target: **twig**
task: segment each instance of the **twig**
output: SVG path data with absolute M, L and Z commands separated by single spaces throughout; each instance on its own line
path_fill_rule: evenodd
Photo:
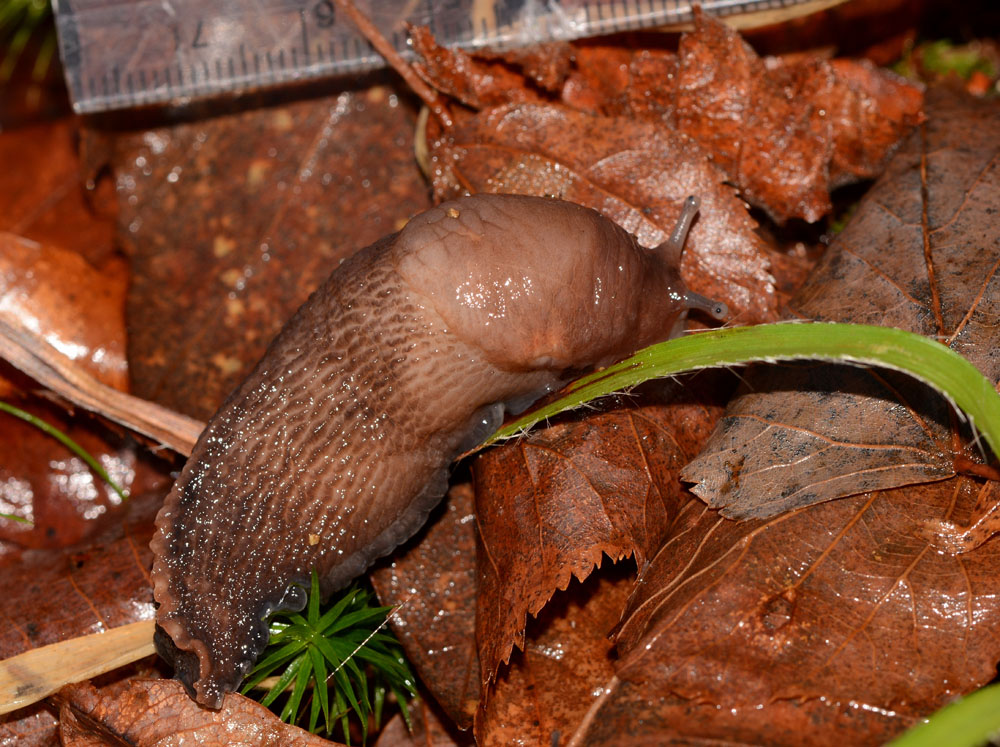
M 80 370 L 43 340 L 26 329 L 14 326 L 5 319 L 0 319 L 0 357 L 48 389 L 75 404 L 144 435 L 185 456 L 189 455 L 204 426 L 202 422 L 147 401 L 124 393 L 103 384 Z
M 5 714 L 32 704 L 59 690 L 66 685 L 87 680 L 138 660 L 155 653 L 153 641 L 154 621 L 146 620 L 36 648 L 0 662 L 0 714 Z
M 453 124 L 450 112 L 436 91 L 422 80 L 370 20 L 356 8 L 351 0 L 334 0 L 336 5 L 354 24 L 359 31 L 385 59 L 388 63 L 404 80 L 409 87 L 428 107 L 443 127 L 450 128 Z

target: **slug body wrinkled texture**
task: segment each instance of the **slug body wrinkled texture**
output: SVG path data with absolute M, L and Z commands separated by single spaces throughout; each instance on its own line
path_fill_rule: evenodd
M 268 641 L 266 616 L 276 609 L 302 609 L 312 568 L 318 571 L 324 596 L 343 586 L 418 530 L 447 487 L 447 469 L 453 458 L 493 433 L 507 410 L 519 410 L 583 370 L 608 363 L 670 335 L 690 304 L 678 274 L 679 244 L 644 250 L 629 234 L 594 211 L 563 201 L 520 196 L 478 195 L 443 204 L 413 218 L 401 232 L 382 239 L 343 263 L 288 322 L 255 369 L 210 421 L 157 518 L 152 577 L 158 609 L 157 645 L 201 704 L 218 709 L 225 693 L 236 688 Z

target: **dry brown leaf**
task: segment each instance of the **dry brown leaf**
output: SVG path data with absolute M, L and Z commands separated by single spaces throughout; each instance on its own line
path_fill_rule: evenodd
M 833 62 L 803 55 L 789 60 L 759 57 L 737 32 L 710 16 L 697 12 L 694 32 L 682 35 L 677 54 L 658 49 L 638 49 L 583 42 L 574 46 L 574 72 L 565 77 L 561 101 L 582 111 L 652 123 L 666 134 L 682 134 L 694 139 L 750 202 L 763 208 L 779 223 L 795 217 L 814 222 L 831 211 L 830 189 L 878 174 L 902 137 L 921 120 L 921 89 L 864 61 L 841 60 Z M 475 109 L 546 100 L 541 92 L 515 71 L 481 56 L 442 50 L 423 29 L 416 47 L 426 60 L 422 69 L 430 84 Z
M 816 700 L 802 702 L 783 700 L 756 707 L 722 707 L 709 703 L 700 703 L 673 696 L 655 696 L 641 684 L 613 679 L 601 688 L 607 694 L 571 736 L 576 740 L 565 744 L 593 747 L 617 747 L 624 744 L 639 747 L 658 747 L 665 745 L 765 745 L 769 747 L 827 747 L 844 744 L 854 747 L 880 747 L 914 723 L 915 719 L 854 700 L 842 703 Z
M 936 90 L 929 99 L 930 120 L 901 150 L 790 306 L 800 318 L 885 325 L 906 329 L 937 338 L 970 360 L 992 381 L 1000 381 L 1000 360 L 996 333 L 1000 313 L 1000 226 L 993 217 L 1000 200 L 1000 109 L 995 102 L 977 102 Z M 748 391 L 733 402 L 701 455 L 682 471 L 684 479 L 695 483 L 694 492 L 729 517 L 767 517 L 784 510 L 855 493 L 948 477 L 954 473 L 955 447 L 961 444 L 945 402 L 926 387 L 890 372 L 821 365 L 761 369 L 748 376 Z
M 460 49 L 449 49 L 438 45 L 428 27 L 419 26 L 410 28 L 409 35 L 411 43 L 421 62 L 414 64 L 415 70 L 430 84 L 440 91 L 477 110 L 500 105 L 542 100 L 542 95 L 526 85 L 525 77 L 502 60 L 484 59 L 482 55 L 474 56 Z
M 259 703 L 234 693 L 227 695 L 221 710 L 213 711 L 198 706 L 187 694 L 180 682 L 169 680 L 149 680 L 135 679 L 100 691 L 87 683 L 69 686 L 60 691 L 60 736 L 64 747 L 100 747 L 125 743 L 142 747 L 179 744 L 183 741 L 208 746 L 252 745 L 259 747 L 318 747 L 337 744 L 285 723 Z
M 409 708 L 413 727 L 412 734 L 401 714 L 394 716 L 383 728 L 374 747 L 462 747 L 474 745 L 471 732 L 461 732 L 448 722 L 447 717 L 443 718 L 422 699 L 412 702 Z
M 806 702 L 780 701 L 751 707 L 700 703 L 654 692 L 644 684 L 621 680 L 615 675 L 616 661 L 606 634 L 618 620 L 622 605 L 633 584 L 631 563 L 621 567 L 603 568 L 581 584 L 574 583 L 567 592 L 559 593 L 537 619 L 529 622 L 524 652 L 517 653 L 501 673 L 478 718 L 476 732 L 480 744 L 510 744 L 519 740 L 538 744 L 595 745 L 640 745 L 737 743 L 819 747 L 839 741 L 851 745 L 881 745 L 912 723 L 915 719 L 855 700 L 843 703 L 815 700 Z
M 537 619 L 530 622 L 523 651 L 517 653 L 498 677 L 490 697 L 484 700 L 476 721 L 477 745 L 565 744 L 578 728 L 589 710 L 602 697 L 602 685 L 614 678 L 612 644 L 606 636 L 618 620 L 634 581 L 634 565 L 622 563 L 622 567 L 603 568 L 581 583 L 573 583 L 566 591 L 558 593 Z
M 680 385 L 662 384 L 646 391 L 657 396 L 652 402 L 673 402 L 618 410 L 536 432 L 481 456 L 474 465 L 479 568 L 476 628 L 484 681 L 492 680 L 501 662 L 507 661 L 514 646 L 523 644 L 526 615 L 539 613 L 557 589 L 565 589 L 573 577 L 584 580 L 605 555 L 615 560 L 634 555 L 641 568 L 659 549 L 672 526 L 680 506 L 687 501 L 675 474 L 679 468 L 699 447 L 717 415 L 710 393 L 700 400 Z M 698 392 L 708 391 L 712 377 L 704 377 Z
M 699 13 L 694 33 L 682 35 L 677 56 L 665 51 L 594 47 L 579 49 L 576 73 L 568 80 L 563 93 L 564 101 L 584 110 L 651 121 L 679 131 L 697 141 L 750 202 L 765 209 L 778 223 L 795 217 L 814 222 L 831 211 L 829 190 L 848 183 L 877 176 L 900 140 L 921 118 L 921 91 L 917 87 L 864 61 L 845 60 L 760 58 L 736 32 L 708 16 Z

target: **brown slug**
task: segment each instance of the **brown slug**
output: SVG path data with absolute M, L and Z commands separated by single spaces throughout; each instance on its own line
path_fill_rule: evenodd
M 480 194 L 445 203 L 416 216 L 398 233 L 385 237 L 341 264 L 286 324 L 253 371 L 210 420 L 157 517 L 152 575 L 157 610 L 157 647 L 200 704 L 218 709 L 226 692 L 235 690 L 268 640 L 267 616 L 276 609 L 302 609 L 312 568 L 318 572 L 324 597 L 344 585 L 416 532 L 445 491 L 452 458 L 486 438 L 501 424 L 505 411 L 518 411 L 587 368 L 604 365 L 673 334 L 691 307 L 722 317 L 726 307 L 686 291 L 678 273 L 681 249 L 699 203 L 691 196 L 671 237 L 654 250 L 641 248 L 631 235 L 595 211 L 560 200 L 524 196 Z

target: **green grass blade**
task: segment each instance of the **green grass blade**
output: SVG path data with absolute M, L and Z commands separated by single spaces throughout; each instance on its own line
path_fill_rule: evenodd
M 357 589 L 354 589 L 339 600 L 335 605 L 325 612 L 316 624 L 316 629 L 326 631 L 343 613 L 354 600 L 357 595 Z
M 281 714 L 281 719 L 290 724 L 295 724 L 299 719 L 302 698 L 312 678 L 313 671 L 311 660 L 307 657 L 303 657 L 303 661 L 296 674 L 295 679 L 295 685 Z
M 373 700 L 373 723 L 376 729 L 381 729 L 382 714 L 386 696 L 387 689 L 385 685 L 379 684 L 374 687 Z
M 347 614 L 338 620 L 326 630 L 326 635 L 331 635 L 345 629 L 354 627 L 370 621 L 377 624 L 382 622 L 393 608 L 391 605 L 384 607 L 373 607 L 361 609 Z
M 416 696 L 415 688 L 411 682 L 407 692 L 402 692 L 399 688 L 394 685 L 390 686 L 397 699 L 398 704 L 409 732 L 412 733 L 414 729 L 414 725 L 412 719 L 408 706 L 408 699 Z
M 341 728 L 344 735 L 344 740 L 347 745 L 351 745 L 351 738 L 349 724 L 349 719 L 350 709 L 345 702 L 341 691 L 338 686 L 333 689 L 334 695 L 334 702 L 338 713 L 341 714 L 340 719 Z
M 910 375 L 933 387 L 968 416 L 995 454 L 1000 458 L 1000 398 L 993 386 L 970 362 L 949 348 L 924 336 L 893 328 L 864 325 L 824 323 L 783 323 L 746 327 L 736 327 L 696 333 L 646 348 L 626 360 L 577 381 L 566 396 L 515 421 L 496 432 L 486 444 L 514 436 L 542 420 L 600 397 L 627 389 L 651 379 L 708 368 L 735 366 L 749 363 L 800 360 L 815 360 L 890 368 Z
M 254 671 L 268 669 L 272 669 L 287 661 L 291 660 L 302 652 L 306 648 L 306 644 L 300 640 L 296 640 L 269 655 L 255 666 Z
M 326 734 L 332 733 L 333 726 L 329 706 L 329 698 L 327 684 L 327 670 L 325 664 L 326 660 L 316 647 L 310 647 L 309 653 L 312 660 L 316 681 L 315 680 L 314 706 L 321 708 L 324 719 Z M 315 733 L 315 722 L 311 721 L 310 730 Z
M 91 455 L 65 433 L 31 414 L 17 407 L 5 402 L 0 401 L 0 412 L 5 412 L 30 424 L 57 440 L 81 459 L 102 479 L 113 489 L 123 501 L 128 499 L 128 495 L 120 487 Z
M 308 730 L 312 733 L 317 733 L 317 726 L 319 721 L 320 711 L 320 700 L 317 693 L 314 691 L 310 700 L 310 711 L 308 725 Z
M 264 667 L 256 666 L 251 674 L 242 684 L 240 690 L 241 694 L 247 695 L 255 689 L 261 682 L 269 677 L 283 662 L 276 662 L 270 666 Z
M 320 603 L 319 580 L 318 575 L 314 568 L 311 574 L 311 580 L 307 610 L 307 619 L 310 626 L 315 629 L 320 616 Z
M 937 747 L 942 744 L 951 747 L 974 747 L 985 744 L 1000 733 L 1000 685 L 993 685 L 970 694 L 959 701 L 943 708 L 931 716 L 929 720 L 914 727 L 895 740 L 889 743 L 889 747 Z
M 277 698 L 288 686 L 292 681 L 306 660 L 306 655 L 302 654 L 289 665 L 276 683 L 260 701 L 262 705 L 267 706 L 271 705 Z
M 18 516 L 11 514 L 4 513 L 0 512 L 0 518 L 9 520 L 21 523 L 28 525 L 33 525 L 33 522 L 23 517 Z
M 358 716 L 359 721 L 362 729 L 362 743 L 365 743 L 367 738 L 367 731 L 368 711 L 364 709 L 357 696 L 354 685 L 351 681 L 346 671 L 342 668 L 333 672 L 333 677 L 337 683 L 338 689 L 348 700 L 350 706 Z

